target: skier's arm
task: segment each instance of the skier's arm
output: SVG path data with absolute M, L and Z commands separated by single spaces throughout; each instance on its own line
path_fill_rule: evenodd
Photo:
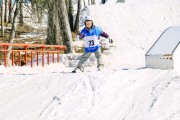
M 108 34 L 102 31 L 100 34 L 100 36 L 107 38 L 109 41 L 109 43 L 113 43 L 113 41 L 109 36 Z
M 107 38 L 110 36 L 105 32 L 101 31 L 100 36 Z

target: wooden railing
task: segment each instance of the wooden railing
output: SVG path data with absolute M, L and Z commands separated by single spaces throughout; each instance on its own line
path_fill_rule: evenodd
M 30 54 L 30 63 L 32 68 L 33 66 L 33 61 L 35 56 L 37 67 L 39 64 L 39 54 L 41 54 L 42 60 L 42 65 L 44 68 L 45 61 L 44 63 L 45 54 L 47 54 L 47 64 L 50 64 L 50 54 L 52 54 L 52 61 L 54 64 L 55 60 L 55 54 L 57 54 L 57 61 L 59 64 L 60 60 L 60 54 L 61 52 L 66 50 L 67 49 L 66 46 L 60 45 L 52 45 L 36 44 L 26 44 L 10 43 L 0 43 L 0 52 L 3 52 L 4 58 L 4 66 L 7 67 L 7 52 L 10 52 L 11 54 L 12 65 L 13 67 L 15 62 L 14 59 L 14 55 L 17 51 L 18 55 L 17 54 L 18 59 L 18 65 L 21 66 L 21 60 L 24 59 L 25 65 L 27 65 L 27 55 Z M 12 50 L 7 50 L 8 46 L 12 46 L 13 48 Z M 21 52 L 24 52 L 24 57 L 23 59 L 21 55 Z M 14 48 L 15 47 L 20 49 L 22 50 L 14 49 Z M 56 49 L 54 50 L 49 50 L 51 49 Z

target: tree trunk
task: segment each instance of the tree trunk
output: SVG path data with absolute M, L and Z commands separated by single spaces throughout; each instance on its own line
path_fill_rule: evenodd
M 13 9 L 12 0 L 9 0 L 9 13 L 8 22 L 11 23 L 12 23 L 12 20 L 13 16 L 12 18 L 13 14 Z
M 74 31 L 74 32 L 78 33 L 79 29 L 80 18 L 81 4 L 81 0 L 78 0 L 78 8 L 75 22 Z
M 59 21 L 61 32 L 63 43 L 66 47 L 67 45 L 67 49 L 66 52 L 68 53 L 72 53 L 74 52 L 72 44 L 72 36 L 71 32 L 68 18 L 67 11 L 65 3 L 65 0 L 59 0 L 55 1 L 57 2 L 57 8 Z
M 69 8 L 70 0 L 65 0 L 66 7 L 68 14 L 69 12 Z
M 32 0 L 31 4 L 32 4 L 33 15 L 35 19 L 37 16 L 38 23 L 42 23 L 42 8 L 43 10 L 42 6 L 42 2 L 41 4 L 42 0 L 38 1 L 40 0 Z M 53 0 L 49 1 L 51 2 Z M 49 0 L 45 0 L 47 1 Z M 48 2 L 47 3 L 48 5 Z
M 5 22 L 8 23 L 8 18 L 9 14 L 8 10 L 9 12 L 9 0 L 5 0 Z
M 37 16 L 38 23 L 42 23 L 43 10 L 45 9 L 44 6 L 45 2 L 44 4 L 45 1 L 47 5 L 49 3 L 46 1 L 52 2 L 52 0 L 32 0 L 31 5 L 32 5 L 33 15 L 35 19 Z
M 86 6 L 86 4 L 85 0 L 83 0 L 84 5 L 84 9 Z
M 91 5 L 94 5 L 95 4 L 95 0 L 91 0 Z
M 4 7 L 5 9 L 4 4 L 4 0 L 2 0 L 1 9 L 1 36 L 4 36 Z
M 20 7 L 19 3 L 20 4 L 19 0 L 16 0 L 16 8 L 14 14 L 12 26 L 11 30 L 9 43 L 13 43 L 14 38 L 16 29 L 16 25 L 17 17 L 19 13 L 19 5 Z M 9 51 L 7 56 L 9 61 L 10 56 L 10 52 Z M 12 50 L 12 46 L 10 46 L 9 45 L 8 50 Z M 8 63 L 9 63 L 9 62 L 8 61 Z
M 117 2 L 125 3 L 125 0 L 117 0 Z
M 40 8 L 38 4 L 36 4 L 36 10 L 38 19 L 38 23 L 42 23 L 42 11 L 41 6 Z
M 48 22 L 47 35 L 46 44 L 55 44 L 55 31 L 54 18 L 55 20 L 54 7 L 55 9 L 53 2 L 50 2 L 50 0 L 48 2 Z
M 47 36 L 46 43 L 49 44 L 55 44 L 53 45 L 58 44 L 63 44 L 61 40 L 60 42 L 60 30 L 58 18 L 58 14 L 56 8 L 55 1 L 57 0 L 48 0 L 48 23 Z
M 69 10 L 68 14 L 69 20 L 71 31 L 73 31 L 73 22 L 74 20 L 73 15 L 74 7 L 73 9 L 74 3 L 73 5 L 73 0 L 69 0 Z
M 58 13 L 56 10 L 55 15 L 55 28 L 56 30 L 55 34 L 56 44 L 61 45 L 63 45 L 62 36 L 61 38 L 60 31 L 61 33 L 60 28 L 58 14 Z
M 105 4 L 106 0 L 102 0 L 102 4 Z
M 20 26 L 23 26 L 24 22 L 23 17 L 23 0 L 19 0 L 20 2 L 20 6 L 19 7 L 20 11 L 19 20 Z
M 36 3 L 37 5 L 36 0 L 32 0 L 31 3 L 32 12 L 33 16 L 34 17 L 36 13 L 35 10 L 36 12 Z M 48 4 L 48 0 L 46 0 L 47 2 Z

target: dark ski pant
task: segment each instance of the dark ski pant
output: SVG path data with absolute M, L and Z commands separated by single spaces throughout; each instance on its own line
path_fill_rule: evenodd
M 103 66 L 102 56 L 101 51 L 101 49 L 98 49 L 96 52 L 92 52 L 84 53 L 81 57 L 78 63 L 77 67 L 82 68 L 83 68 L 83 63 L 89 58 L 92 53 L 94 53 L 97 60 L 97 68 L 100 68 L 98 67 Z

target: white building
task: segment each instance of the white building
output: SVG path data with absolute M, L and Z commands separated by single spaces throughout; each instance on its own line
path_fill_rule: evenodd
M 174 27 L 170 27 L 163 32 L 162 34 L 153 45 L 146 54 L 145 56 L 146 62 L 146 67 L 150 68 L 161 69 L 171 69 L 180 70 L 180 35 L 180 26 L 172 26 Z

